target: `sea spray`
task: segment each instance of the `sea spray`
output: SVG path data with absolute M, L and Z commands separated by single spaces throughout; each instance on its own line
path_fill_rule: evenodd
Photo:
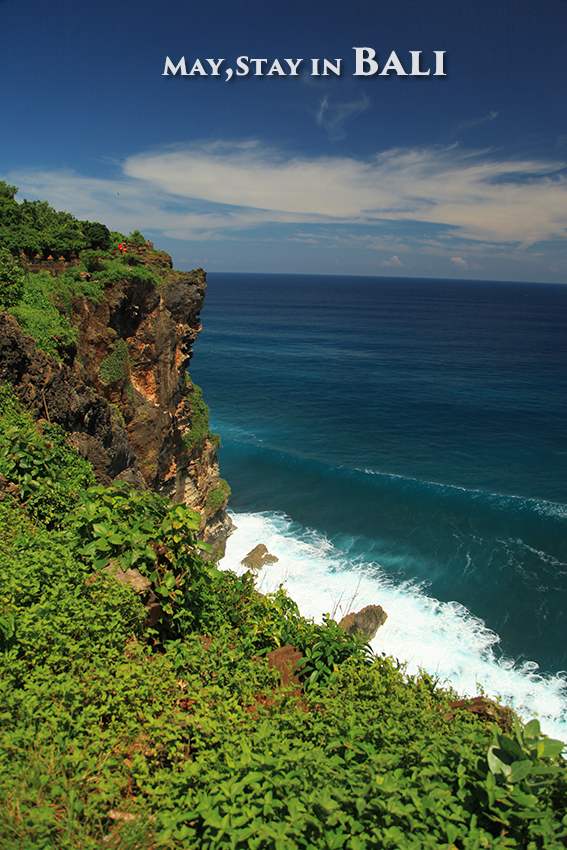
M 303 615 L 321 623 L 323 614 L 328 613 L 338 620 L 351 610 L 355 611 L 369 604 L 380 604 L 388 614 L 388 621 L 379 630 L 371 645 L 375 653 L 384 652 L 406 662 L 409 674 L 422 668 L 435 675 L 441 683 L 452 687 L 461 696 L 474 696 L 481 690 L 489 696 L 512 706 L 525 721 L 538 716 L 546 733 L 567 741 L 567 678 L 565 674 L 541 675 L 535 662 L 528 660 L 518 661 L 501 655 L 499 649 L 500 637 L 458 602 L 441 602 L 428 595 L 425 586 L 410 582 L 395 583 L 378 564 L 339 548 L 320 533 L 300 525 L 281 513 L 232 513 L 237 530 L 229 539 L 222 567 L 240 573 L 246 571 L 240 562 L 251 549 L 262 541 L 279 562 L 264 567 L 257 578 L 257 588 L 263 592 L 271 592 L 283 585 L 298 605 Z

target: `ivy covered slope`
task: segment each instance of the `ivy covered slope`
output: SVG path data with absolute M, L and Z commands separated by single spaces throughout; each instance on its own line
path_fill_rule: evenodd
M 283 591 L 265 597 L 255 591 L 252 577 L 220 572 L 201 556 L 205 545 L 196 543 L 199 515 L 148 490 L 95 484 L 92 466 L 74 451 L 61 427 L 33 421 L 7 385 L 0 392 L 0 846 L 13 850 L 127 848 L 239 848 L 285 850 L 296 848 L 390 848 L 394 850 L 505 848 L 563 848 L 567 840 L 567 772 L 560 754 L 563 745 L 542 735 L 536 720 L 524 727 L 508 713 L 492 728 L 478 716 L 449 706 L 453 695 L 426 674 L 411 678 L 393 658 L 371 656 L 365 643 L 344 633 L 330 619 L 321 627 L 305 620 Z M 304 656 L 301 693 L 283 689 L 265 657 L 269 650 L 292 643 Z
M 78 221 L 70 213 L 58 213 L 45 202 L 16 202 L 16 188 L 0 181 L 0 309 L 8 312 L 0 315 L 0 380 L 12 383 L 18 396 L 35 415 L 60 424 L 70 433 L 77 448 L 92 464 L 99 482 L 106 484 L 118 478 L 154 490 L 201 513 L 200 536 L 221 552 L 231 526 L 225 510 L 230 488 L 219 476 L 217 457 L 218 437 L 208 430 L 208 410 L 187 372 L 192 354 L 192 345 L 201 328 L 199 318 L 206 290 L 205 273 L 200 269 L 190 272 L 173 271 L 170 256 L 153 248 L 137 230 L 127 238 L 97 222 Z

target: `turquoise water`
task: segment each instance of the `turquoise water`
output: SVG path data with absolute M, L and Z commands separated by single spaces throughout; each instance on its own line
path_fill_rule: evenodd
M 221 433 L 220 470 L 233 489 L 230 505 L 238 529 L 230 543 L 225 564 L 233 567 L 258 542 L 268 543 L 281 560 L 264 575 L 266 584 L 284 582 L 307 615 L 318 617 L 336 607 L 337 613 L 366 603 L 381 603 L 390 616 L 375 640 L 376 646 L 447 677 L 462 692 L 474 692 L 477 680 L 527 713 L 537 711 L 567 738 L 565 674 L 567 667 L 567 444 L 567 287 L 529 284 L 316 276 L 210 274 L 201 336 L 196 344 L 191 372 L 210 407 L 212 429 Z

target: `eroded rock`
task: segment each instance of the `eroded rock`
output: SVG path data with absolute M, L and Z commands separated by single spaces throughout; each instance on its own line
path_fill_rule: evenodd
M 279 559 L 275 556 L 269 554 L 267 547 L 263 544 L 258 544 L 255 548 L 248 553 L 241 561 L 241 564 L 247 567 L 252 571 L 259 571 L 266 565 L 276 563 Z
M 380 605 L 369 605 L 359 611 L 360 612 L 347 614 L 339 623 L 339 627 L 351 635 L 360 635 L 365 637 L 369 640 L 375 637 L 379 627 L 385 623 L 387 615 Z
M 69 434 L 77 449 L 92 465 L 98 480 L 106 486 L 116 479 L 128 477 L 131 483 L 140 488 L 146 487 L 138 463 L 124 427 L 113 415 L 111 407 L 107 401 L 82 382 L 70 367 L 38 349 L 33 338 L 22 332 L 15 318 L 4 312 L 0 314 L 0 381 L 11 383 L 18 398 L 36 419 L 45 419 L 64 428 Z
M 198 536 L 213 546 L 213 555 L 222 555 L 232 526 L 225 509 L 228 496 L 219 504 L 221 485 L 217 455 L 218 442 L 206 429 L 199 431 L 199 418 L 203 418 L 197 403 L 200 399 L 187 376 L 193 344 L 201 329 L 200 316 L 206 290 L 206 274 L 201 268 L 188 272 L 173 271 L 169 256 L 143 248 L 138 258 L 163 280 L 160 287 L 145 279 L 119 280 L 104 288 L 104 297 L 95 304 L 81 295 L 72 298 L 72 320 L 77 332 L 77 344 L 67 351 L 65 364 L 37 349 L 34 339 L 21 331 L 14 317 L 5 313 L 0 314 L 0 380 L 10 382 L 24 406 L 38 419 L 43 417 L 67 430 L 76 449 L 92 464 L 98 481 L 105 485 L 122 480 L 136 487 L 152 489 L 199 512 L 202 518 Z
M 102 568 L 102 572 L 106 572 L 115 578 L 118 583 L 129 585 L 136 593 L 146 593 L 151 587 L 151 583 L 149 579 L 145 577 L 135 568 L 129 568 L 124 572 L 115 561 L 111 561 L 110 564 Z

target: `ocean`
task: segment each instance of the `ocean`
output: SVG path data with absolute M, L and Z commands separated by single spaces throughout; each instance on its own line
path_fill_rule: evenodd
M 319 621 L 325 612 L 338 618 L 367 604 L 381 604 L 389 617 L 372 642 L 373 649 L 406 660 L 410 674 L 423 667 L 462 695 L 477 695 L 479 689 L 512 705 L 525 720 L 538 715 L 544 732 L 567 739 L 567 285 L 347 276 L 211 273 L 191 374 L 211 410 L 211 429 L 221 435 L 220 469 L 233 490 L 228 509 L 238 530 L 230 537 L 222 566 L 241 572 L 240 559 L 261 542 L 280 560 L 260 573 L 259 588 L 267 593 L 283 583 L 304 614 Z

